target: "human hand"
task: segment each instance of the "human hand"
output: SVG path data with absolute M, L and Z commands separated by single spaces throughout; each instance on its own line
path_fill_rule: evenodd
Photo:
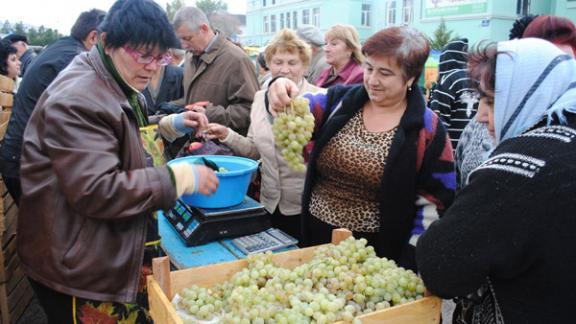
M 291 99 L 296 96 L 299 92 L 298 86 L 291 80 L 287 78 L 279 78 L 272 83 L 268 90 L 269 111 L 274 117 L 278 113 L 283 111 L 286 106 L 290 104 Z
M 205 138 L 210 140 L 215 139 L 222 141 L 228 136 L 229 132 L 229 131 L 228 127 L 215 123 L 209 123 L 206 129 Z
M 206 195 L 214 193 L 219 185 L 219 181 L 214 171 L 207 167 L 202 165 L 198 165 L 187 163 L 177 163 L 169 166 L 174 175 L 177 197 L 179 197 L 184 194 L 200 193 Z
M 193 111 L 186 111 L 181 113 L 168 115 L 160 120 L 159 125 L 159 131 L 162 136 L 171 142 L 182 136 L 195 130 L 200 130 L 204 128 L 208 125 L 208 119 L 204 113 Z
M 185 106 L 185 109 L 197 112 L 204 113 L 205 113 L 206 109 L 206 107 L 214 105 L 211 102 L 207 101 L 198 101 L 200 102 L 195 102 L 191 104 Z

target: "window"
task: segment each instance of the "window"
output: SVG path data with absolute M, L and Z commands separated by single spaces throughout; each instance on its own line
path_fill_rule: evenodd
M 272 5 L 275 5 L 276 1 L 277 0 L 272 0 Z
M 516 11 L 518 15 L 523 16 L 528 15 L 530 11 L 530 0 L 517 0 L 517 9 Z
M 268 33 L 269 31 L 269 29 L 268 16 L 264 16 L 263 19 L 264 33 Z
M 262 6 L 265 7 L 266 7 L 266 0 L 262 0 Z
M 371 5 L 369 4 L 362 4 L 361 17 L 361 26 L 365 26 L 367 27 L 371 26 L 370 18 L 371 14 Z
M 406 24 L 410 24 L 412 23 L 413 9 L 413 0 L 403 0 L 403 23 Z
M 273 33 L 277 32 L 276 31 L 276 15 L 271 15 L 270 24 L 271 25 L 270 30 Z
M 290 12 L 287 12 L 286 15 L 286 26 L 287 28 L 291 28 L 291 17 Z
M 280 22 L 280 29 L 283 29 L 284 27 L 284 22 L 285 24 L 284 17 L 284 13 L 281 13 L 280 16 L 279 20 Z
M 297 11 L 293 11 L 293 24 L 292 28 L 296 29 L 298 26 Z
M 310 24 L 310 13 L 309 9 L 304 9 L 302 12 L 302 24 Z
M 388 2 L 387 19 L 387 24 L 390 25 L 394 25 L 396 21 L 396 0 L 391 0 Z
M 320 27 L 320 8 L 313 8 L 312 20 L 312 24 L 317 27 Z

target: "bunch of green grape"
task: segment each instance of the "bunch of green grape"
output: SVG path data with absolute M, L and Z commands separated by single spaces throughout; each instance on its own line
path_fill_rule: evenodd
M 308 99 L 303 97 L 299 97 L 292 100 L 289 106 L 275 118 L 272 128 L 276 145 L 280 149 L 282 154 L 290 168 L 299 172 L 304 172 L 306 169 L 302 152 L 304 147 L 311 139 L 314 128 L 314 117 L 310 112 Z
M 273 264 L 271 252 L 248 256 L 248 266 L 228 280 L 209 289 L 196 286 L 185 289 L 181 294 L 182 299 L 175 305 L 177 309 L 202 320 L 216 319 L 221 323 L 332 323 L 338 321 L 358 324 L 360 315 L 422 298 L 425 290 L 421 279 L 413 272 L 396 266 L 394 261 L 377 257 L 372 246 L 366 246 L 366 239 L 347 238 L 338 245 L 328 245 L 319 247 L 311 260 L 292 269 L 282 268 Z

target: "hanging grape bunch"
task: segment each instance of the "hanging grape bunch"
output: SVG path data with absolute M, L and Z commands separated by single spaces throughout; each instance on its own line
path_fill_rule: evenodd
M 276 144 L 281 150 L 282 154 L 290 168 L 295 171 L 302 172 L 306 170 L 302 153 L 304 146 L 310 141 L 314 127 L 314 117 L 309 110 L 309 102 L 307 98 L 299 97 L 291 100 L 290 104 L 276 117 L 272 126 Z

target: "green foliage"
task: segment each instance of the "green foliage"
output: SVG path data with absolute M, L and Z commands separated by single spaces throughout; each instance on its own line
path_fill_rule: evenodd
M 166 5 L 166 13 L 168 18 L 170 22 L 172 22 L 175 14 L 178 10 L 186 6 L 183 0 L 172 0 L 172 2 L 167 4 Z
M 44 46 L 49 44 L 59 38 L 63 36 L 55 29 L 49 28 L 45 28 L 43 25 L 36 29 L 35 27 L 26 27 L 23 22 L 18 22 L 13 25 L 7 20 L 6 20 L 0 29 L 0 34 L 9 34 L 13 33 L 27 36 L 29 44 L 32 45 Z
M 196 6 L 200 9 L 201 9 L 209 18 L 212 12 L 223 10 L 221 11 L 227 11 L 227 4 L 225 3 L 221 0 L 197 0 L 196 2 Z
M 442 19 L 440 24 L 439 24 L 437 29 L 434 31 L 433 38 L 430 43 L 431 48 L 437 50 L 441 50 L 443 46 L 447 44 L 447 43 L 455 37 L 452 36 L 453 32 L 453 31 L 447 29 L 444 19 Z

